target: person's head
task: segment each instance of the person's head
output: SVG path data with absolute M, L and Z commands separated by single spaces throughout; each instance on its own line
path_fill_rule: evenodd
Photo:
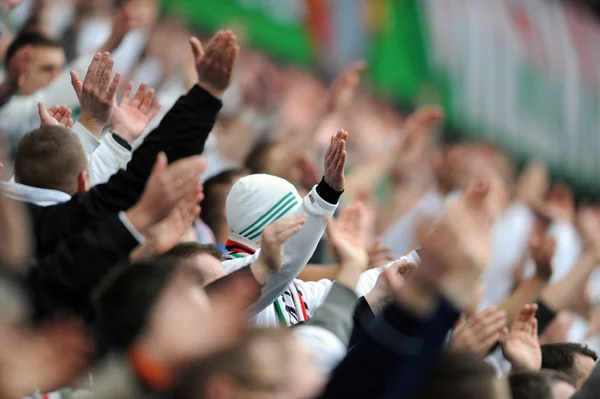
M 201 285 L 205 286 L 220 278 L 224 277 L 226 273 L 221 263 L 223 259 L 223 253 L 218 247 L 208 244 L 200 244 L 196 242 L 188 242 L 178 244 L 163 256 L 171 257 L 188 263 L 188 265 L 193 267 L 199 272 Z
M 542 353 L 542 368 L 560 371 L 571 377 L 576 387 L 580 387 L 583 382 L 588 378 L 596 364 L 598 357 L 597 353 L 586 346 L 578 343 L 554 343 L 541 345 Z
M 202 203 L 200 217 L 213 232 L 218 242 L 225 243 L 229 232 L 227 224 L 225 206 L 227 196 L 234 183 L 242 177 L 249 175 L 245 169 L 229 169 L 218 174 L 208 179 L 203 183 L 204 199 Z
M 474 354 L 466 353 L 445 352 L 438 360 L 432 373 L 415 399 L 478 399 L 482 398 L 491 399 L 510 399 L 510 392 L 505 378 L 499 378 L 493 366 Z
M 566 374 L 555 370 L 547 370 L 543 369 L 537 372 L 527 371 L 514 372 L 509 375 L 509 382 L 513 399 L 569 399 L 576 391 L 569 378 Z
M 272 158 L 278 146 L 275 142 L 259 142 L 251 151 L 245 161 L 245 165 L 252 174 L 267 173 L 272 173 L 271 169 L 272 163 Z
M 281 218 L 291 215 L 301 206 L 302 200 L 294 186 L 287 181 L 275 176 L 263 174 L 254 174 L 242 178 L 233 185 L 226 200 L 226 212 L 227 222 L 233 238 L 255 244 L 260 244 L 263 228 Z
M 202 289 L 198 272 L 176 257 L 161 257 L 153 260 L 134 263 L 119 267 L 102 282 L 94 294 L 94 306 L 97 322 L 101 332 L 112 348 L 123 351 L 130 347 L 144 330 L 148 323 L 153 309 L 161 295 L 173 281 L 186 281 L 185 289 L 179 289 L 177 293 L 187 300 L 195 301 L 199 309 L 209 306 L 208 298 Z
M 191 367 L 182 375 L 175 393 L 176 399 L 257 399 L 277 397 L 313 397 L 321 387 L 322 381 L 311 380 L 306 377 L 316 373 L 309 358 L 301 350 L 303 346 L 291 333 L 289 329 L 251 329 L 245 335 L 242 340 L 232 347 L 207 359 L 201 361 Z
M 57 75 L 61 73 L 66 63 L 66 57 L 63 48 L 56 42 L 37 32 L 24 32 L 15 38 L 7 50 L 5 58 L 5 66 L 7 67 L 12 59 L 19 50 L 27 46 L 31 46 L 31 52 L 27 69 L 19 78 L 17 84 L 19 93 L 25 95 L 30 95 L 47 86 Z
M 80 191 L 87 191 L 90 186 L 87 156 L 78 138 L 70 129 L 56 126 L 47 126 L 35 130 L 24 136 L 20 141 L 17 148 L 14 165 L 15 181 L 22 184 L 34 187 L 57 190 L 72 195 Z

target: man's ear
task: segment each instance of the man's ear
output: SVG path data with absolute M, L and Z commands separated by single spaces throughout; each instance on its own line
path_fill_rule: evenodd
M 87 171 L 83 169 L 79 174 L 77 178 L 77 192 L 86 191 L 88 191 L 91 187 L 90 179 Z

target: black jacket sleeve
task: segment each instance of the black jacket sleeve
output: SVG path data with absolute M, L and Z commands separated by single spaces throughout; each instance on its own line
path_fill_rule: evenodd
M 199 86 L 195 86 L 189 93 L 181 97 L 163 119 L 157 128 L 149 134 L 140 147 L 134 152 L 126 170 L 121 170 L 111 177 L 107 183 L 95 186 L 88 192 L 77 193 L 69 202 L 47 207 L 31 205 L 34 227 L 37 243 L 38 256 L 50 253 L 61 239 L 71 234 L 79 232 L 91 222 L 120 211 L 128 209 L 136 203 L 141 195 L 158 153 L 164 151 L 170 163 L 183 158 L 202 153 L 207 138 L 213 127 L 222 103 Z
M 28 287 L 35 312 L 34 318 L 39 319 L 58 313 L 73 313 L 85 317 L 89 310 L 91 292 L 97 285 L 119 261 L 126 259 L 138 243 L 121 221 L 116 213 L 104 220 L 91 225 L 79 234 L 70 237 L 61 241 L 54 253 L 37 259 L 28 276 Z
M 370 306 L 364 297 L 361 297 L 358 301 L 353 317 L 354 323 L 354 327 L 352 331 L 349 347 L 351 348 L 363 339 L 367 335 L 369 330 L 376 319 L 376 317 L 372 310 Z

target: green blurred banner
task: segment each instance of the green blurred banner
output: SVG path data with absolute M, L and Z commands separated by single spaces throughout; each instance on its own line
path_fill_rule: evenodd
M 424 0 L 421 16 L 427 43 L 424 47 L 437 78 L 437 89 L 443 89 L 445 103 L 452 122 L 464 131 L 500 142 L 517 155 L 535 155 L 546 162 L 563 177 L 582 185 L 599 189 L 600 183 L 596 177 L 600 169 L 600 67 L 600 49 L 595 45 L 600 37 L 600 30 L 595 21 L 578 9 L 540 0 L 500 1 L 491 2 L 475 0 Z
M 542 0 L 363 0 L 363 12 L 371 12 L 368 55 L 373 86 L 380 92 L 410 104 L 440 103 L 445 106 L 450 124 L 464 135 L 487 139 L 500 143 L 518 157 L 536 157 L 546 162 L 559 176 L 586 188 L 600 189 L 600 179 L 595 178 L 600 169 L 600 47 L 593 44 L 600 42 L 600 30 L 596 22 L 576 8 Z M 166 5 L 177 10 L 200 26 L 211 29 L 238 24 L 244 26 L 251 43 L 278 57 L 309 66 L 322 51 L 318 46 L 331 46 L 327 32 L 338 18 L 328 15 L 334 7 L 327 7 L 324 0 L 169 0 Z
M 308 10 L 307 2 L 300 0 L 163 0 L 163 4 L 166 9 L 173 11 L 200 27 L 213 30 L 225 27 L 231 28 L 235 26 L 243 27 L 252 44 L 278 57 L 300 64 L 309 64 L 312 53 L 309 32 L 305 23 Z

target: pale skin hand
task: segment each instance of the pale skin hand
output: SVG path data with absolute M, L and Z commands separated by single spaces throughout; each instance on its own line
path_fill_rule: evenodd
M 499 310 L 495 307 L 491 307 L 477 314 L 468 320 L 463 324 L 456 327 L 452 334 L 450 345 L 451 350 L 471 352 L 482 357 L 486 356 L 491 348 L 500 338 L 502 331 L 506 326 L 506 312 Z
M 478 286 L 482 273 L 489 262 L 491 254 L 490 231 L 493 217 L 487 204 L 487 196 L 490 186 L 483 182 L 477 182 L 469 185 L 462 195 L 449 204 L 441 219 L 432 229 L 428 224 L 419 225 L 418 237 L 422 247 L 421 254 L 422 261 L 419 274 L 431 285 L 439 286 L 444 295 L 460 309 L 467 307 Z
M 344 190 L 345 186 L 345 178 L 344 171 L 347 155 L 345 148 L 346 141 L 348 138 L 348 133 L 344 130 L 340 130 L 331 139 L 331 143 L 325 155 L 325 169 L 324 178 L 326 183 L 334 190 L 340 192 Z
M 525 305 L 513 323 L 511 330 L 504 329 L 500 340 L 506 357 L 511 363 L 515 369 L 523 369 L 535 371 L 540 370 L 542 361 L 542 355 L 537 333 L 538 329 L 537 320 L 535 316 L 537 309 L 537 304 Z
M 347 206 L 342 211 L 337 220 L 329 219 L 327 225 L 327 234 L 335 255 L 339 259 L 340 267 L 340 271 L 338 275 L 337 281 L 352 289 L 356 288 L 361 273 L 365 271 L 368 265 L 369 259 L 366 247 L 366 235 L 365 226 L 363 219 L 365 214 L 362 204 L 358 203 Z
M 373 311 L 376 312 L 384 308 L 388 303 L 392 301 L 394 297 L 394 293 L 401 290 L 410 276 L 418 267 L 416 264 L 408 262 L 405 258 L 396 262 L 391 265 L 379 275 L 375 287 L 364 297 L 367 302 Z
M 8 398 L 16 398 L 30 395 L 33 387 L 37 387 L 44 392 L 52 391 L 69 384 L 84 368 L 87 364 L 92 351 L 92 344 L 85 338 L 83 328 L 79 323 L 70 321 L 48 323 L 41 328 L 34 330 L 15 330 L 6 326 L 0 327 L 0 370 L 0 396 Z
M 266 283 L 269 278 L 281 269 L 283 261 L 283 247 L 286 241 L 301 230 L 307 219 L 307 215 L 299 215 L 290 217 L 283 218 L 265 227 L 262 234 L 260 254 L 256 262 L 252 263 L 250 268 L 257 281 L 262 285 Z
M 51 126 L 60 126 L 70 128 L 73 126 L 74 122 L 71 118 L 72 113 L 71 109 L 65 106 L 60 106 L 55 105 L 48 110 L 44 104 L 40 102 L 38 105 L 38 110 L 40 117 L 41 123 L 40 127 Z
M 149 229 L 145 235 L 146 241 L 143 245 L 137 248 L 132 253 L 130 258 L 134 261 L 149 257 L 162 255 L 178 244 L 200 213 L 201 208 L 198 204 L 203 200 L 204 195 L 199 186 L 196 193 L 192 193 L 180 201 L 167 218 Z
M 346 108 L 352 101 L 360 83 L 360 75 L 367 67 L 365 60 L 358 60 L 353 63 L 346 69 L 342 73 L 334 82 L 329 89 L 327 103 L 325 109 L 328 114 L 340 111 Z
M 230 85 L 236 59 L 239 52 L 239 46 L 237 46 L 237 38 L 230 30 L 218 31 L 208 44 L 205 51 L 198 39 L 193 36 L 190 41 L 198 74 L 198 85 L 217 98 L 221 98 L 225 91 Z
M 81 82 L 79 76 L 75 71 L 71 71 L 71 79 L 73 87 L 81 104 L 82 112 L 79 122 L 97 138 L 100 138 L 103 127 L 107 125 L 111 118 L 117 90 L 121 78 L 119 72 L 112 76 L 114 62 L 110 57 L 110 53 L 106 52 L 102 54 L 98 52 L 94 57 L 89 67 L 83 82 Z
M 190 195 L 197 195 L 199 188 L 198 182 L 201 175 L 206 169 L 206 162 L 199 156 L 194 156 L 182 159 L 169 165 L 165 153 L 160 152 L 139 202 L 126 213 L 127 218 L 138 231 L 143 234 L 151 227 L 166 218 L 180 201 Z
M 123 96 L 119 104 L 115 103 L 113 108 L 111 125 L 112 131 L 122 137 L 130 144 L 140 137 L 150 122 L 155 116 L 160 109 L 160 105 L 155 98 L 155 91 L 152 89 L 148 90 L 148 86 L 145 82 L 141 84 L 133 98 L 130 97 L 133 89 L 133 82 L 129 81 L 127 85 Z

